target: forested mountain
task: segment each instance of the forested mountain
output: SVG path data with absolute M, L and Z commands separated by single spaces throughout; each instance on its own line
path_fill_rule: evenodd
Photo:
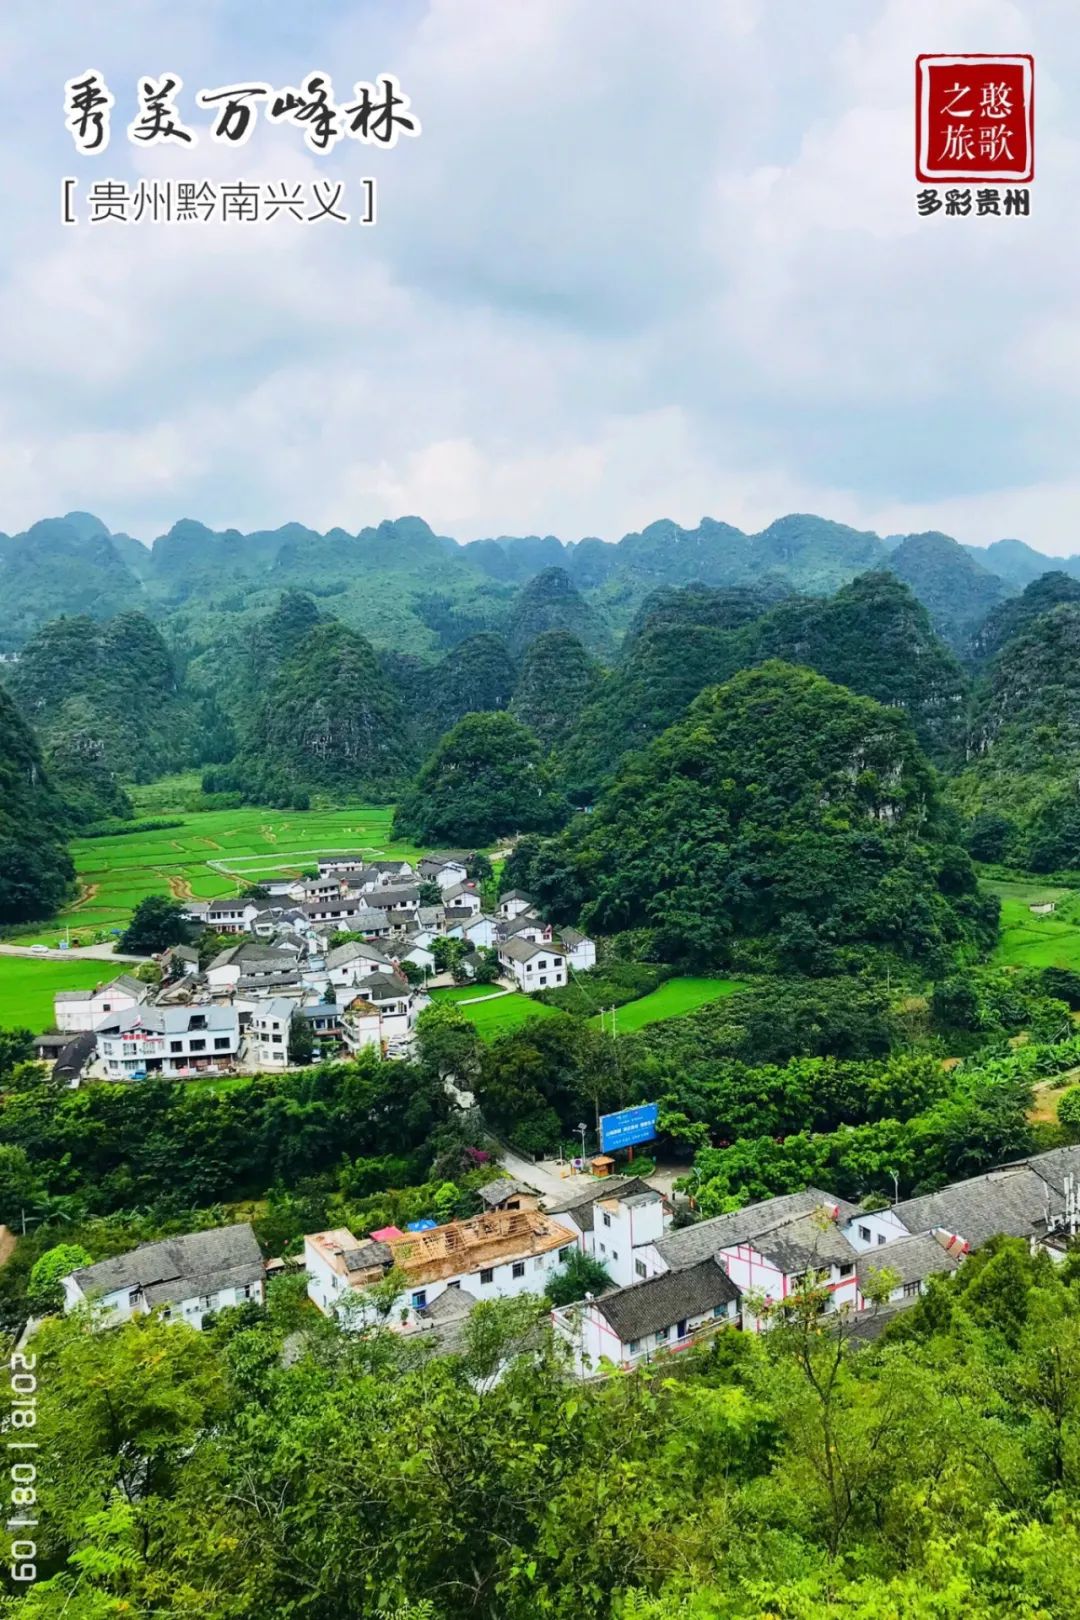
M 512 653 L 519 658 L 537 636 L 553 630 L 563 630 L 574 636 L 593 654 L 602 654 L 611 650 L 611 638 L 602 617 L 585 602 L 564 569 L 556 567 L 543 570 L 523 587 L 511 607 L 507 625 L 507 640 Z
M 502 710 L 509 704 L 516 679 L 515 665 L 503 640 L 492 632 L 483 632 L 463 640 L 428 672 L 426 680 L 417 695 L 420 711 L 417 717 L 426 734 L 436 738 L 456 724 L 464 715 L 473 712 Z
M 8 686 L 17 704 L 40 738 L 58 788 L 81 783 L 80 795 L 90 792 L 97 781 L 96 797 L 107 793 L 109 779 L 144 782 L 200 760 L 196 706 L 182 697 L 172 657 L 158 629 L 141 613 L 128 613 L 103 622 L 84 616 L 57 619 L 42 627 L 23 648 L 18 661 L 9 666 Z M 116 813 L 116 804 L 99 803 L 95 809 L 102 815 Z
M 142 587 L 138 578 L 121 559 L 105 531 L 90 531 L 62 520 L 48 520 L 34 524 L 27 532 L 14 537 L 0 536 L 0 652 L 18 649 L 40 626 L 64 614 L 88 614 L 96 618 L 108 618 L 141 605 Z
M 412 761 L 409 723 L 403 707 L 368 641 L 341 624 L 330 622 L 316 624 L 302 638 L 264 692 L 241 739 L 236 764 L 206 774 L 208 788 L 240 791 L 250 800 L 302 808 L 312 791 L 390 798 L 406 780 Z
M 964 652 L 972 635 L 988 613 L 1012 591 L 1013 587 L 983 567 L 958 543 L 943 534 L 929 532 L 909 536 L 889 554 L 886 566 L 909 586 L 926 608 L 936 632 L 956 651 Z
M 553 831 L 567 818 L 569 808 L 533 734 L 509 713 L 470 713 L 448 731 L 398 804 L 393 826 L 394 835 L 410 838 L 419 843 L 473 848 L 485 845 L 509 834 Z
M 558 920 L 576 919 L 604 934 L 641 927 L 654 931 L 658 958 L 711 967 L 732 963 L 787 966 L 799 971 L 834 971 L 849 947 L 880 948 L 942 966 L 959 947 L 988 945 L 994 933 L 997 903 L 978 899 L 970 861 L 956 843 L 932 773 L 904 716 L 803 670 L 773 661 L 700 694 L 682 720 L 625 762 L 590 816 L 578 816 L 562 835 L 541 847 L 525 879 Z
M 972 637 L 971 658 L 976 665 L 982 664 L 994 657 L 1012 637 L 1024 630 L 1038 618 L 1062 603 L 1080 602 L 1080 581 L 1059 570 L 1041 575 L 1026 587 L 1019 596 L 1010 598 L 991 611 Z
M 75 873 L 63 842 L 67 812 L 49 782 L 37 742 L 6 691 L 0 688 L 0 922 L 14 922 L 46 916 L 59 906 Z
M 511 703 L 512 713 L 534 733 L 544 747 L 550 749 L 572 737 L 580 722 L 583 712 L 599 690 L 601 678 L 599 667 L 576 637 L 564 630 L 552 630 L 539 635 L 529 645 L 522 659 Z
M 922 746 L 938 761 L 952 760 L 963 746 L 967 683 L 955 659 L 934 635 L 925 610 L 899 581 L 884 571 L 866 574 L 828 598 L 792 598 L 764 612 L 765 596 L 745 589 L 696 586 L 658 593 L 646 603 L 624 646 L 623 657 L 565 745 L 562 762 L 575 799 L 591 801 L 622 756 L 652 739 L 681 716 L 701 689 L 728 679 L 735 672 L 774 657 L 812 668 L 836 682 L 908 713 Z
M 1008 821 L 1000 852 L 1041 871 L 1080 864 L 1080 611 L 1080 601 L 1066 600 L 1035 617 L 1020 616 L 1021 628 L 997 653 L 989 668 L 972 727 L 967 767 L 952 786 L 953 795 L 968 816 L 995 814 Z
M 105 618 L 136 609 L 162 623 L 168 640 L 194 659 L 229 642 L 276 606 L 283 591 L 301 591 L 378 647 L 432 660 L 469 636 L 489 630 L 503 636 L 518 657 L 530 635 L 564 628 L 604 658 L 648 596 L 659 588 L 692 584 L 773 587 L 780 591 L 827 595 L 863 572 L 894 566 L 958 648 L 977 618 L 1003 596 L 1020 589 L 1051 563 L 1018 540 L 998 541 L 985 548 L 958 546 L 943 536 L 878 536 L 810 514 L 789 514 L 754 534 L 706 517 L 693 529 L 662 519 L 611 544 L 592 538 L 565 542 L 553 536 L 501 537 L 458 544 L 412 516 L 351 532 L 335 528 L 324 534 L 295 521 L 267 531 L 216 530 L 185 518 L 145 548 L 126 535 L 113 535 L 90 513 L 70 513 L 0 540 L 0 650 L 15 651 L 38 626 L 65 613 Z M 560 570 L 561 610 L 549 577 L 539 588 L 539 603 L 522 591 L 551 569 Z M 1080 578 L 1080 557 L 1055 561 L 1055 566 Z M 595 617 L 589 618 L 569 594 L 566 580 Z

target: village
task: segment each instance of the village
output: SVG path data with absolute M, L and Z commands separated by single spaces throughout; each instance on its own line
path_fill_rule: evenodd
M 479 883 L 468 876 L 469 853 L 439 851 L 413 865 L 404 860 L 366 861 L 361 855 L 333 854 L 319 859 L 317 877 L 268 880 L 254 897 L 185 902 L 184 914 L 194 931 L 234 939 L 201 966 L 198 944 L 177 944 L 160 955 L 160 984 L 126 972 L 89 990 L 56 993 L 54 1029 L 37 1038 L 37 1051 L 69 1085 L 83 1080 L 138 1081 L 153 1075 L 185 1079 L 285 1070 L 305 1056 L 353 1055 L 370 1046 L 390 1058 L 407 1056 L 418 1015 L 430 1004 L 429 988 L 475 981 L 478 997 L 555 990 L 596 964 L 596 944 L 574 928 L 554 933 L 522 890 L 510 890 L 486 913 Z
M 956 1271 L 971 1253 L 1002 1232 L 1062 1262 L 1080 1221 L 1080 1145 L 1050 1151 L 885 1208 L 855 1205 L 815 1187 L 765 1200 L 708 1220 L 686 1222 L 687 1208 L 638 1177 L 609 1174 L 580 1177 L 563 1194 L 546 1193 L 505 1174 L 481 1188 L 482 1214 L 467 1220 L 382 1228 L 359 1236 L 344 1228 L 306 1234 L 302 1256 L 264 1261 L 251 1224 L 243 1223 L 156 1242 L 77 1270 L 63 1279 L 65 1309 L 89 1308 L 103 1328 L 152 1312 L 199 1330 L 227 1306 L 264 1302 L 267 1281 L 290 1271 L 304 1273 L 310 1305 L 354 1332 L 389 1331 L 444 1355 L 460 1348 L 466 1323 L 483 1302 L 533 1296 L 541 1319 L 547 1284 L 578 1254 L 603 1265 L 611 1286 L 548 1313 L 555 1340 L 565 1348 L 567 1369 L 580 1379 L 604 1376 L 686 1351 L 722 1330 L 765 1331 L 806 1308 L 832 1320 L 855 1341 L 870 1341 L 926 1291 L 930 1278 Z

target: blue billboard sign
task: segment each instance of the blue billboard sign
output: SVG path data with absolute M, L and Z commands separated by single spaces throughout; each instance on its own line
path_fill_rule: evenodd
M 653 1140 L 657 1133 L 658 1103 L 635 1106 L 600 1118 L 600 1146 L 603 1153 Z

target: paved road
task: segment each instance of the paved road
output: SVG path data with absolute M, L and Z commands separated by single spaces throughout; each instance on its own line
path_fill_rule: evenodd
M 72 947 L 67 950 L 51 949 L 46 952 L 35 951 L 29 946 L 7 943 L 0 943 L 0 954 L 19 957 L 27 957 L 41 961 L 54 960 L 90 959 L 138 963 L 149 959 L 145 956 L 127 955 L 115 952 L 109 944 L 92 945 L 81 947 Z
M 570 1191 L 592 1178 L 574 1175 L 563 1178 L 519 1156 L 506 1147 L 500 1147 L 499 1158 L 509 1175 L 531 1187 L 544 1197 L 561 1200 Z

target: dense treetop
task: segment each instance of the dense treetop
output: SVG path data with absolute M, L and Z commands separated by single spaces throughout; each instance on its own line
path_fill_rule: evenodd
M 601 670 L 577 638 L 566 630 L 552 630 L 539 635 L 531 642 L 522 659 L 513 694 L 511 708 L 516 718 L 533 731 L 544 747 L 551 748 L 566 741 L 575 733 L 585 709 L 600 688 Z
M 519 832 L 551 831 L 564 821 L 569 809 L 532 733 L 509 713 L 467 715 L 447 733 L 398 804 L 393 833 L 422 843 L 480 847 L 502 836 Z

